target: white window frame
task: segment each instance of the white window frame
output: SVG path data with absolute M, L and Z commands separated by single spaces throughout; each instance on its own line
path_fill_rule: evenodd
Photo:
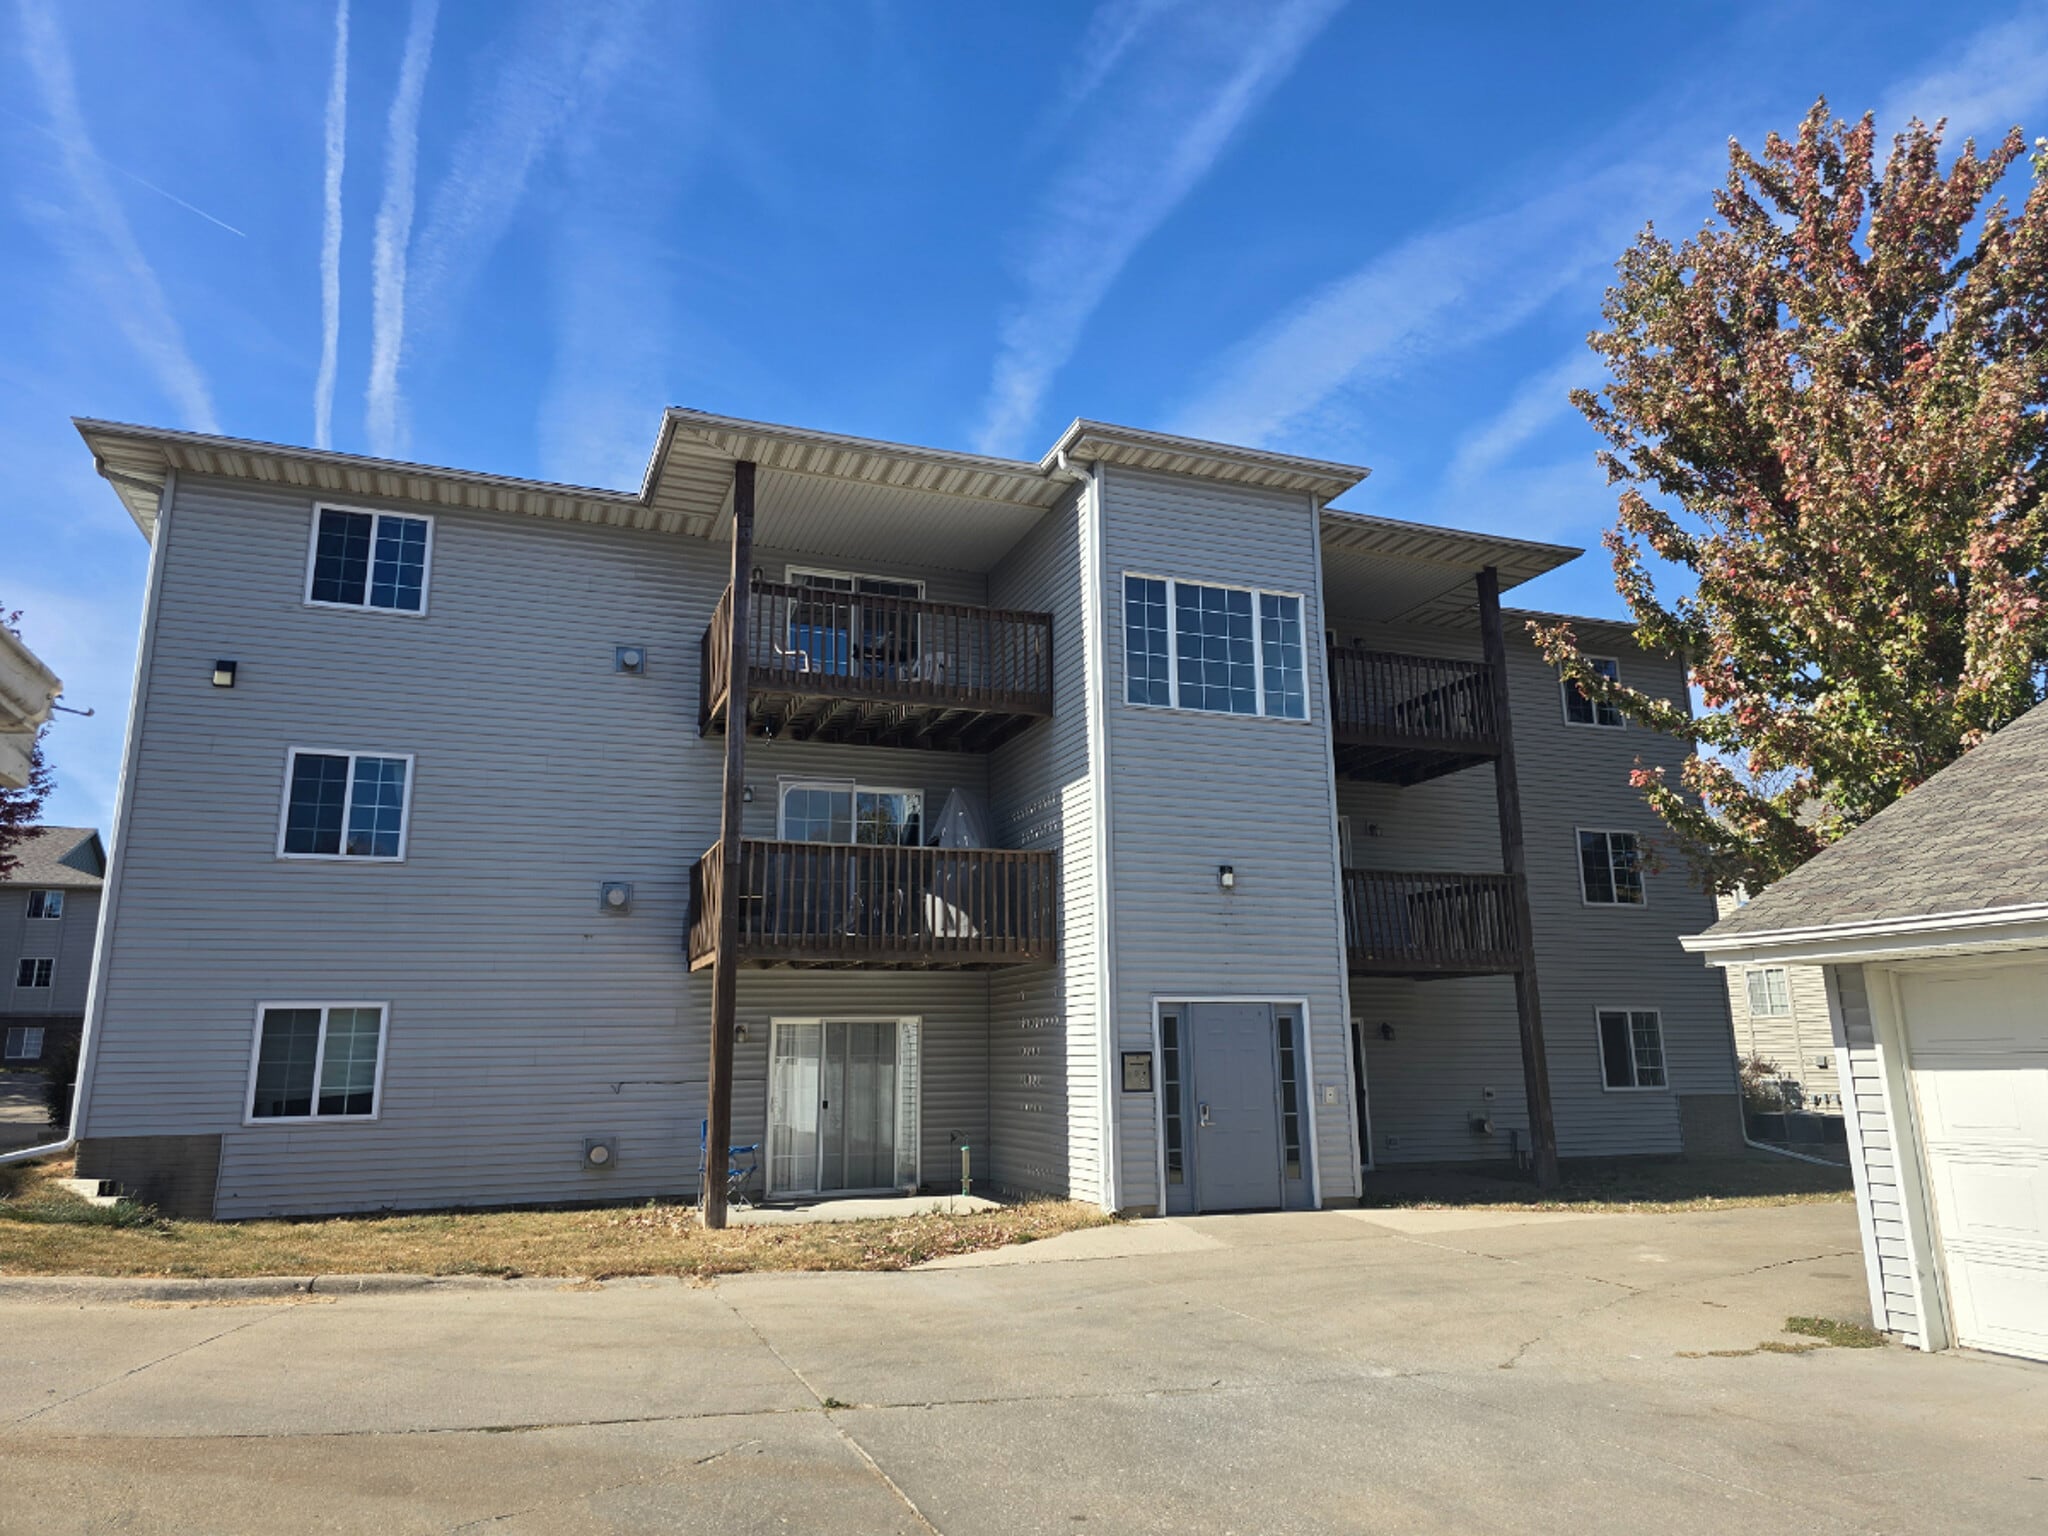
M 316 502 L 312 510 L 302 591 L 303 606 L 337 611 L 379 614 L 411 619 L 426 618 L 431 607 L 432 573 L 436 533 L 434 516 L 429 513 L 363 506 L 332 502 Z M 315 599 L 312 595 L 322 514 L 328 511 L 368 515 L 374 519 L 371 540 L 371 565 L 366 575 L 364 602 L 346 603 Z M 421 607 L 416 611 L 374 606 L 369 601 L 369 590 L 374 581 L 374 565 L 378 523 L 385 517 L 406 518 L 426 523 L 426 537 L 422 568 Z
M 1588 698 L 1594 713 L 1594 719 L 1585 721 L 1572 720 L 1570 712 L 1574 684 L 1560 673 L 1559 690 L 1561 717 L 1565 725 L 1572 728 L 1602 730 L 1624 730 L 1629 722 L 1617 712 L 1614 721 L 1604 721 L 1599 718 L 1602 705 Z M 1583 660 L 1594 664 L 1605 662 L 1614 666 L 1614 676 L 1610 680 L 1618 684 L 1621 677 L 1620 657 L 1586 655 Z
M 1577 879 L 1581 889 L 1582 907 L 1603 911 L 1643 911 L 1649 906 L 1647 871 L 1643 868 L 1644 835 L 1634 829 L 1575 826 L 1573 830 L 1572 853 Z M 1634 902 L 1593 900 L 1588 893 L 1579 842 L 1581 836 L 1589 833 L 1608 838 L 1618 835 L 1632 836 L 1636 843 L 1638 884 L 1641 890 L 1641 900 Z M 1610 879 L 1613 869 L 1610 844 L 1609 851 Z
M 785 585 L 798 586 L 798 576 L 824 577 L 858 583 L 862 579 L 893 582 L 905 585 L 914 585 L 917 589 L 917 600 L 923 600 L 927 592 L 925 580 L 916 577 L 893 575 L 879 571 L 852 571 L 791 563 L 785 566 Z M 855 591 L 841 594 L 849 598 L 856 598 L 862 595 Z
M 5 1031 L 4 1052 L 0 1059 L 11 1061 L 33 1061 L 41 1059 L 46 1038 L 46 1026 L 8 1026 Z M 32 1043 L 35 1049 L 13 1049 L 18 1039 L 24 1048 Z
M 408 858 L 410 817 L 414 804 L 417 775 L 415 755 L 407 752 L 293 745 L 287 749 L 274 856 L 281 860 L 357 865 L 386 865 L 402 863 Z M 347 758 L 348 762 L 342 833 L 345 848 L 349 815 L 353 805 L 355 760 L 362 757 L 403 760 L 406 764 L 406 785 L 399 832 L 399 848 L 396 855 L 300 853 L 285 850 L 295 759 L 300 754 Z
M 1218 581 L 1168 576 L 1154 571 L 1127 569 L 1122 572 L 1117 594 L 1121 655 L 1122 685 L 1117 694 L 1126 708 L 1183 713 L 1209 719 L 1260 720 L 1291 726 L 1311 725 L 1316 721 L 1316 693 L 1310 683 L 1309 602 L 1304 592 Z M 1174 589 L 1178 584 L 1249 593 L 1253 598 L 1254 675 L 1256 708 L 1253 714 L 1195 708 L 1179 704 L 1180 682 L 1178 667 L 1178 606 Z M 1123 611 L 1128 600 L 1128 582 L 1132 579 L 1161 581 L 1167 585 L 1166 622 L 1169 703 L 1163 705 L 1134 701 L 1129 696 L 1130 662 L 1128 624 Z M 1262 621 L 1257 599 L 1263 595 L 1294 599 L 1300 606 L 1303 631 L 1304 715 L 1298 719 L 1269 713 L 1266 706 Z
M 26 921 L 58 921 L 63 917 L 64 893 L 61 889 L 32 889 L 27 893 L 24 910 Z M 55 902 L 56 910 L 47 910 L 52 898 Z M 46 909 L 37 911 L 39 901 Z
M 1781 966 L 1751 966 L 1744 970 L 1744 987 L 1745 1003 L 1752 1018 L 1790 1018 L 1792 1011 L 1791 985 L 1789 969 Z M 1755 991 L 1752 985 L 1752 978 L 1764 977 L 1765 1002 L 1770 1003 L 1768 978 L 1773 972 L 1783 979 L 1784 1008 L 1758 1010 L 1755 1004 Z
M 242 1122 L 245 1127 L 331 1125 L 359 1125 L 380 1121 L 383 1108 L 383 1084 L 388 1055 L 391 1015 L 389 1001 L 270 1000 L 256 1004 Z M 271 1010 L 321 1010 L 321 1020 L 313 1073 L 312 1112 L 304 1116 L 254 1116 L 254 1103 L 265 1013 Z M 329 1014 L 336 1009 L 376 1009 L 379 1013 L 378 1059 L 372 1094 L 372 1107 L 369 1115 L 320 1115 L 317 1111 L 328 1033 Z
M 54 989 L 55 956 L 23 955 L 18 957 L 14 982 L 15 989 L 19 991 L 49 991 Z M 47 979 L 40 982 L 23 982 L 21 978 L 23 965 L 48 966 Z
M 822 1029 L 829 1024 L 895 1024 L 898 1032 L 897 1088 L 898 1092 L 896 1111 L 899 1130 L 903 1125 L 904 1107 L 901 1090 L 907 1065 L 900 1047 L 907 1033 L 914 1044 L 915 1060 L 907 1064 L 912 1081 L 911 1116 L 913 1179 L 906 1185 L 893 1184 L 862 1189 L 816 1192 L 818 1198 L 833 1199 L 897 1193 L 914 1194 L 922 1185 L 926 1043 L 924 1015 L 834 1013 L 803 1016 L 771 1016 L 769 1023 L 768 1070 L 771 1076 L 780 1032 L 797 1026 L 814 1025 Z M 791 1192 L 771 1188 L 772 1167 L 769 1154 L 773 1088 L 771 1081 L 765 1088 L 759 1161 L 764 1195 L 774 1199 Z M 795 1198 L 803 1198 L 808 1192 L 796 1192 Z
M 778 778 L 776 795 L 776 840 L 789 841 L 786 830 L 786 798 L 791 790 L 847 791 L 853 798 L 852 815 L 857 818 L 859 794 L 900 795 L 916 799 L 920 841 L 928 830 L 925 818 L 925 791 L 920 788 L 884 785 L 839 778 Z M 889 846 L 885 845 L 859 845 L 856 839 L 843 844 L 819 843 L 814 846 Z M 849 824 L 857 831 L 857 819 Z
M 1667 1043 L 1663 1029 L 1661 1008 L 1630 1005 L 1604 1004 L 1594 1008 L 1594 1042 L 1596 1054 L 1596 1067 L 1605 1093 L 1669 1093 L 1671 1072 Z M 1639 1077 L 1634 1030 L 1634 1014 L 1650 1014 L 1656 1021 L 1657 1038 L 1663 1082 L 1655 1085 L 1644 1085 L 1639 1082 L 1618 1086 L 1607 1083 L 1606 1058 L 1601 1022 L 1602 1015 L 1619 1013 L 1628 1017 L 1631 1076 Z

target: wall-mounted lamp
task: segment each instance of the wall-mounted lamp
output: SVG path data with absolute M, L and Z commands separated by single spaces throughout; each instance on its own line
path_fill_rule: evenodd
M 1219 888 L 1225 891 L 1233 890 L 1235 885 L 1235 874 L 1233 865 L 1224 864 L 1218 866 L 1217 875 Z
M 734 1039 L 737 1044 L 745 1044 L 748 1040 L 748 1026 L 744 1023 L 735 1024 Z
M 1387 1042 L 1395 1039 L 1395 1030 L 1390 1022 L 1382 1022 L 1379 1028 L 1380 1037 Z
M 742 800 L 746 803 L 752 803 L 754 796 L 754 791 L 751 783 L 745 783 L 742 789 Z
M 214 662 L 211 681 L 213 686 L 220 688 L 231 688 L 235 686 L 238 667 L 237 661 L 232 659 L 219 659 Z

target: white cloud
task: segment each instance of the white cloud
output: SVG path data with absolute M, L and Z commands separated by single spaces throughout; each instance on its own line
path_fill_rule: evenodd
M 1022 268 L 1023 295 L 1004 321 L 977 442 L 985 452 L 1015 451 L 1035 420 L 1052 379 L 1072 354 L 1087 321 L 1138 247 L 1162 224 L 1209 171 L 1237 131 L 1284 77 L 1342 0 L 1286 0 L 1278 5 L 1210 7 L 1161 32 L 1111 106 L 1096 115 L 1073 160 L 1057 175 L 1032 224 Z
M 366 426 L 373 453 L 392 457 L 399 449 L 401 438 L 398 374 L 403 345 L 408 248 L 414 211 L 421 103 L 432 50 L 439 0 L 414 0 L 396 92 L 388 119 L 384 191 L 375 226 L 373 247 L 371 364 L 366 394 Z
M 323 231 L 320 265 L 322 312 L 322 349 L 316 382 L 314 444 L 323 449 L 331 446 L 333 401 L 338 359 L 341 298 L 341 260 L 343 225 L 342 193 L 346 146 L 346 105 L 349 35 L 349 0 L 337 0 L 334 46 L 324 125 Z
M 1445 477 L 1452 486 L 1469 486 L 1495 473 L 1521 449 L 1560 420 L 1577 417 L 1577 409 L 1568 398 L 1571 389 L 1597 387 L 1606 376 L 1603 360 L 1589 347 L 1578 347 L 1548 368 L 1524 379 L 1495 416 L 1467 433 L 1459 443 Z
M 218 433 L 219 426 L 207 381 L 192 358 L 159 279 L 140 246 L 105 174 L 105 164 L 92 144 L 80 104 L 71 57 L 56 16 L 45 0 L 20 0 L 23 47 L 77 202 L 75 207 L 61 211 L 56 220 L 59 237 L 77 271 L 97 290 L 99 302 L 149 369 L 189 429 Z
M 1996 141 L 2048 98 L 2048 13 L 2030 6 L 2006 21 L 1978 30 L 1947 64 L 1887 91 L 1876 114 L 1881 132 L 1901 131 L 1913 115 L 1928 123 L 1947 118 L 1949 142 L 1959 145 L 1966 136 L 1985 142 Z

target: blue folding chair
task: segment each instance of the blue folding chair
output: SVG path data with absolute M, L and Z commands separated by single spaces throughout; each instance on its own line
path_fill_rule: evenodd
M 749 1206 L 753 1204 L 748 1192 L 759 1174 L 760 1144 L 729 1145 L 726 1172 L 726 1196 L 728 1206 Z M 700 1122 L 700 1151 L 698 1188 L 700 1192 L 705 1188 L 705 1174 L 708 1161 L 708 1119 Z

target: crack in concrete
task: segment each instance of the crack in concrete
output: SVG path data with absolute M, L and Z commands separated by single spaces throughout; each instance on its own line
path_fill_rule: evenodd
M 30 1412 L 10 1421 L 8 1427 L 18 1426 L 109 1387 L 117 1385 L 157 1366 L 201 1348 L 229 1335 L 274 1319 L 283 1313 L 273 1312 L 256 1316 L 136 1366 L 104 1381 L 98 1382 L 55 1402 L 43 1404 Z
M 935 1536 L 942 1536 L 937 1527 L 869 1452 L 835 1416 L 835 1408 L 846 1406 L 819 1392 L 811 1382 L 737 1306 L 722 1287 L 713 1285 L 714 1294 L 733 1316 L 816 1401 L 827 1422 L 839 1438 L 906 1509 L 921 1529 Z

